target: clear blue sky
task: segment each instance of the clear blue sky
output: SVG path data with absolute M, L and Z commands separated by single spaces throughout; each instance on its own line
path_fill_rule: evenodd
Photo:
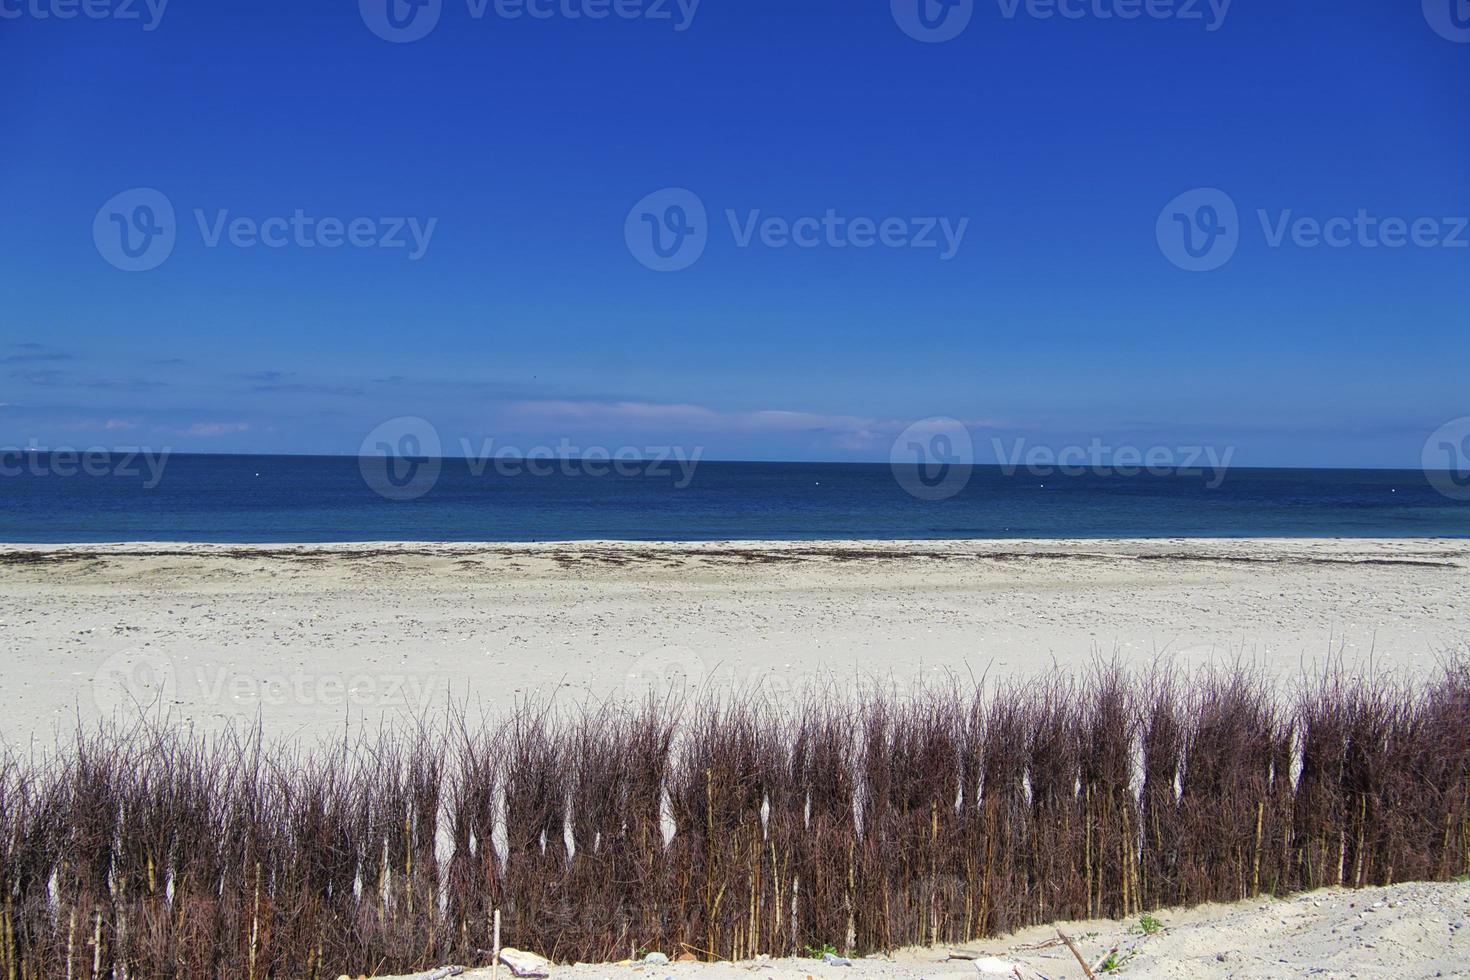
M 172 0 L 152 31 L 138 20 L 38 17 L 62 0 L 0 0 L 0 112 L 0 445 L 144 445 L 219 452 L 352 452 L 383 419 L 406 414 L 430 418 L 447 443 L 700 445 L 707 458 L 886 460 L 893 434 L 917 417 L 951 415 L 974 427 L 983 460 L 990 434 L 1034 443 L 1233 444 L 1236 465 L 1417 465 L 1426 435 L 1446 420 L 1470 414 L 1470 248 L 1272 247 L 1258 217 L 1450 219 L 1470 214 L 1470 47 L 1435 33 L 1418 3 L 1235 0 L 1221 24 L 1202 0 L 1203 20 L 1099 18 L 1121 0 L 1090 0 L 1082 19 L 1006 16 L 1009 0 L 977 0 L 968 29 L 947 43 L 920 43 L 898 27 L 888 0 L 703 0 L 684 31 L 671 20 L 566 18 L 558 5 L 550 19 L 474 17 L 466 0 L 444 0 L 437 27 L 419 41 L 392 44 L 373 34 L 355 0 L 291 3 Z M 947 262 L 932 248 L 740 247 L 725 214 L 798 217 L 968 218 L 962 246 Z M 438 220 L 420 259 L 391 248 L 209 247 L 193 212 L 216 218 L 313 217 Z M 652 272 L 631 255 L 623 230 L 635 201 L 668 186 L 690 189 L 708 210 L 707 250 L 682 272 Z M 1223 189 L 1239 209 L 1239 250 L 1212 272 L 1182 271 L 1160 249 L 1155 223 L 1172 197 L 1201 186 Z M 157 189 L 176 210 L 176 246 L 156 269 L 124 272 L 105 261 L 93 233 L 104 201 L 134 187 Z

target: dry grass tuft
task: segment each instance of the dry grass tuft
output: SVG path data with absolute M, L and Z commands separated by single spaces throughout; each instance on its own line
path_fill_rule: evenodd
M 308 754 L 266 745 L 258 729 L 209 738 L 169 730 L 101 728 L 50 759 L 0 756 L 0 977 L 319 977 L 422 970 L 442 962 L 483 963 L 497 908 L 503 915 L 503 942 L 563 960 L 615 960 L 650 949 L 720 958 L 797 954 L 826 946 L 861 954 L 916 943 L 955 943 L 1058 918 L 1138 915 L 1142 910 L 1321 887 L 1451 879 L 1470 870 L 1470 664 L 1456 658 L 1424 686 L 1327 669 L 1281 700 L 1262 674 L 1242 666 L 1187 678 L 1161 668 L 1139 678 L 1107 664 L 1078 679 L 1055 674 L 998 689 L 867 690 L 857 701 L 820 689 L 798 704 L 776 704 L 752 691 L 720 698 L 592 706 L 565 713 L 531 703 L 506 719 L 473 726 L 458 712 L 445 730 L 386 731 Z

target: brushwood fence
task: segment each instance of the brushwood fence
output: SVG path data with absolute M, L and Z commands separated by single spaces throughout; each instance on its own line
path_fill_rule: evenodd
M 325 977 L 486 961 L 494 909 L 502 913 L 504 942 L 561 960 L 617 960 L 649 950 L 731 959 L 833 946 L 859 954 L 910 944 L 957 943 L 1056 919 L 1131 916 L 1149 909 L 1317 888 L 1450 879 L 1470 872 L 1470 667 L 1457 660 L 1432 681 L 1413 686 L 1327 673 L 1283 696 L 1247 668 L 1182 678 L 1100 668 L 1081 680 L 1055 675 L 995 690 L 873 691 L 844 699 L 822 691 L 796 705 L 769 704 L 749 695 L 555 711 L 543 706 L 475 727 L 461 713 L 442 726 L 368 738 L 316 752 L 270 747 L 257 731 L 204 738 L 158 727 L 101 730 L 40 761 L 10 753 L 0 764 L 0 973 L 9 980 L 49 977 Z

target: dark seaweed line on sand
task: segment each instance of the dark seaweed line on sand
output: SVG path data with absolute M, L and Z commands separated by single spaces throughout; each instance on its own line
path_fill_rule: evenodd
M 425 548 L 312 549 L 308 550 L 262 547 L 229 547 L 198 551 L 171 550 L 83 551 L 38 549 L 0 551 L 0 567 L 52 566 L 113 560 L 210 558 L 244 561 L 275 560 L 320 566 L 331 561 L 352 562 L 406 558 L 454 558 L 465 568 L 475 558 L 548 557 L 565 566 L 598 565 L 617 566 L 668 561 L 673 556 L 716 564 L 775 564 L 877 562 L 885 561 L 1012 562 L 1031 560 L 1085 562 L 1129 561 L 1247 565 L 1356 566 L 1458 569 L 1458 562 L 1421 557 L 1411 558 L 1370 557 L 1364 558 L 1297 555 L 1267 555 L 1195 554 L 1179 552 L 1133 554 L 1039 551 L 952 552 L 926 550 L 905 551 L 853 548 L 803 548 L 781 549 L 738 548 L 613 550 L 561 548 L 547 552 L 527 552 L 490 546 L 482 549 L 441 551 Z

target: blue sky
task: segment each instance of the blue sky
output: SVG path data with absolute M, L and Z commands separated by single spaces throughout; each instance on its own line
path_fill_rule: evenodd
M 982 460 L 991 435 L 1048 444 L 1234 445 L 1237 465 L 1417 465 L 1428 433 L 1468 413 L 1470 277 L 1470 245 L 1470 128 L 1464 124 L 1470 48 L 1417 4 L 1156 0 L 1155 15 L 1124 19 L 1130 0 L 1072 0 L 1072 18 L 1001 0 L 976 0 L 968 26 L 952 40 L 926 44 L 902 30 L 888 0 L 674 0 L 615 0 L 629 16 L 587 17 L 600 0 L 535 0 L 550 17 L 508 17 L 473 0 L 446 0 L 426 37 L 392 44 L 370 30 L 374 0 L 303 3 L 173 0 L 160 13 L 138 0 L 120 16 L 56 18 L 68 0 L 0 0 L 0 188 L 0 445 L 144 445 L 219 452 L 353 452 L 379 422 L 405 414 L 430 419 L 451 449 L 463 439 L 511 444 L 700 445 L 706 458 L 885 460 L 896 432 L 923 416 L 957 417 L 973 428 Z M 641 264 L 624 233 L 635 203 L 666 188 L 687 188 L 706 210 L 704 251 L 688 268 L 660 273 Z M 1218 188 L 1238 210 L 1236 251 L 1212 272 L 1178 268 L 1157 231 L 1166 204 L 1197 188 Z M 965 229 L 957 248 L 793 246 L 739 239 L 751 222 L 896 219 L 906 242 L 940 219 Z M 115 268 L 94 231 L 132 220 L 135 188 L 156 190 L 174 210 L 172 252 L 145 272 Z M 1424 223 L 1420 243 L 1388 248 L 1371 232 L 1325 246 L 1290 222 L 1353 217 Z M 327 246 L 310 235 L 244 244 L 300 212 L 306 221 L 363 219 L 361 242 L 405 241 L 405 247 Z

